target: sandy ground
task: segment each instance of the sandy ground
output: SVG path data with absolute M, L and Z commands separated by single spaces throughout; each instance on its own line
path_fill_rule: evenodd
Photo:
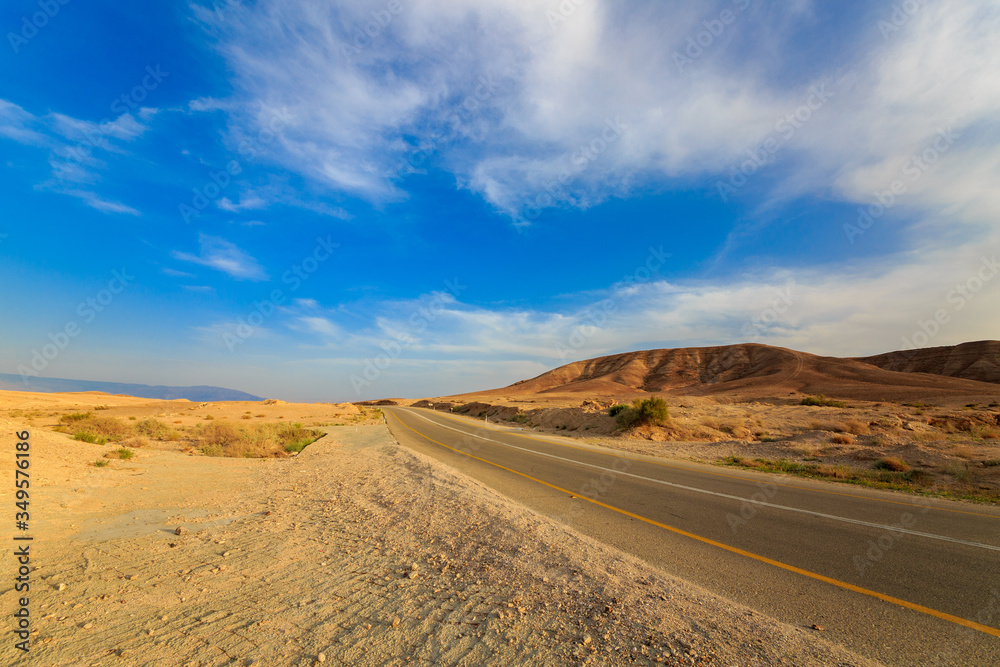
M 45 665 L 389 665 L 574 664 L 861 665 L 872 664 L 823 641 L 821 632 L 784 625 L 710 594 L 532 512 L 436 462 L 399 447 L 383 426 L 327 426 L 328 435 L 293 458 L 224 460 L 145 448 L 129 461 L 113 460 L 103 469 L 91 464 L 113 446 L 88 444 L 36 427 L 31 437 L 31 650 L 26 655 L 14 648 L 11 617 L 19 595 L 13 591 L 12 515 L 0 537 L 0 560 L 3 564 L 0 664 Z M 0 477 L 13 480 L 15 431 L 23 429 L 23 418 L 0 418 L 4 443 Z M 0 489 L 4 506 L 13 506 L 11 484 Z
M 845 400 L 845 407 L 799 406 L 800 396 L 741 401 L 739 397 L 701 397 L 664 395 L 671 416 L 665 427 L 642 427 L 624 433 L 608 413 L 608 407 L 619 402 L 627 404 L 632 396 L 591 399 L 573 395 L 491 396 L 471 394 L 457 401 L 453 397 L 398 402 L 423 407 L 433 402 L 441 409 L 454 409 L 456 414 L 529 430 L 579 438 L 590 443 L 636 453 L 713 463 L 734 456 L 750 460 L 759 458 L 870 472 L 877 461 L 894 457 L 918 475 L 920 489 L 1000 503 L 1000 405 L 990 398 L 971 404 L 943 399 L 933 403 Z

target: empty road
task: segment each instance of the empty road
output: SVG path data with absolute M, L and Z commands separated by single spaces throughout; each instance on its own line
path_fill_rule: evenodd
M 625 453 L 562 438 L 517 431 L 443 413 L 407 408 L 385 408 L 388 426 L 399 443 L 443 461 L 525 505 L 572 525 L 579 531 L 632 554 L 676 576 L 810 632 L 813 624 L 823 627 L 822 637 L 890 665 L 999 665 L 1000 656 L 1000 509 L 788 477 L 760 474 Z

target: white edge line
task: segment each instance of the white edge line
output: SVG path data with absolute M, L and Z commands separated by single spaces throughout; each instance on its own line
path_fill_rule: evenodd
M 745 498 L 728 494 L 688 486 L 604 467 L 521 447 L 464 431 L 432 420 L 417 412 L 408 412 L 437 426 L 458 432 L 471 437 L 495 443 L 505 447 L 581 466 L 612 473 L 614 475 L 621 475 L 697 493 L 701 493 L 791 512 L 801 513 L 843 522 L 949 542 L 1000 552 L 1000 547 L 944 536 L 915 531 L 900 527 L 881 524 L 827 514 L 815 511 L 780 505 L 750 498 Z

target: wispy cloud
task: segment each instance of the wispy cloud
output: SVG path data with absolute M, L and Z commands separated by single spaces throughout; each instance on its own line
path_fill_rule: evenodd
M 177 251 L 172 252 L 173 258 L 209 267 L 222 272 L 238 280 L 262 281 L 267 279 L 267 274 L 263 267 L 250 255 L 230 242 L 218 237 L 201 234 L 199 238 L 200 250 L 199 255 Z
M 93 191 L 94 186 L 101 180 L 101 172 L 107 167 L 106 156 L 128 153 L 125 146 L 139 138 L 147 131 L 148 127 L 144 122 L 154 115 L 153 110 L 146 109 L 140 110 L 139 118 L 126 113 L 113 120 L 94 122 L 75 118 L 59 113 L 52 112 L 42 115 L 36 115 L 13 103 L 0 99 L 0 136 L 28 146 L 36 147 L 47 151 L 52 178 L 37 184 L 36 189 L 47 190 L 80 199 L 87 205 L 102 212 L 116 214 L 139 215 L 139 211 L 123 203 L 109 199 Z
M 514 218 L 551 206 L 587 207 L 640 187 L 690 182 L 695 177 L 725 178 L 785 118 L 792 117 L 818 85 L 830 91 L 829 107 L 788 139 L 775 159 L 776 196 L 830 195 L 854 202 L 867 202 L 874 187 L 944 127 L 953 126 L 971 140 L 938 168 L 961 176 L 925 180 L 912 202 L 934 207 L 964 204 L 967 209 L 995 208 L 998 143 L 994 111 L 1000 107 L 1000 51 L 991 45 L 1000 22 L 1000 3 L 968 0 L 924 7 L 890 40 L 883 39 L 874 22 L 856 43 L 854 61 L 794 82 L 774 78 L 767 69 L 781 61 L 782 50 L 815 20 L 813 2 L 791 4 L 780 19 L 747 3 L 659 3 L 654 7 L 600 0 L 549 7 L 532 2 L 486 3 L 470 0 L 410 3 L 360 49 L 353 48 L 354 30 L 385 4 L 376 0 L 334 6 L 315 0 L 293 3 L 265 0 L 218 23 L 218 49 L 236 73 L 234 99 L 209 105 L 229 111 L 233 135 L 252 135 L 263 130 L 268 108 L 286 104 L 290 122 L 271 159 L 333 189 L 378 200 L 402 196 L 398 176 L 433 165 L 452 171 L 457 181 Z M 687 71 L 679 71 L 675 61 L 707 21 L 726 9 L 739 9 L 736 21 Z M 609 141 L 608 124 L 622 129 Z M 739 37 L 767 33 L 766 41 Z
M 381 354 L 392 341 L 406 340 L 406 358 L 506 360 L 527 360 L 552 367 L 573 360 L 633 349 L 697 346 L 758 342 L 795 348 L 820 354 L 858 356 L 907 347 L 905 341 L 944 309 L 948 320 L 934 335 L 934 346 L 995 337 L 994 313 L 1000 308 L 1000 270 L 996 253 L 978 245 L 936 251 L 936 256 L 908 258 L 884 269 L 865 269 L 853 264 L 836 271 L 771 269 L 728 281 L 653 281 L 630 285 L 620 284 L 592 294 L 589 303 L 567 310 L 492 309 L 461 302 L 447 295 L 429 294 L 416 299 L 367 304 L 364 309 L 343 305 L 318 312 L 315 301 L 292 303 L 288 317 L 311 324 L 306 332 L 335 355 L 351 351 L 360 356 Z M 1000 252 L 1000 235 L 990 247 Z

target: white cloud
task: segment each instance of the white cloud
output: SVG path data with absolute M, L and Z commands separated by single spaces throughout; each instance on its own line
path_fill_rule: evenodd
M 217 24 L 218 48 L 235 72 L 236 95 L 230 100 L 191 103 L 201 108 L 225 109 L 231 116 L 233 141 L 257 136 L 279 115 L 286 120 L 269 158 L 332 188 L 378 200 L 403 196 L 397 175 L 424 170 L 429 162 L 453 171 L 458 181 L 515 218 L 552 204 L 587 207 L 642 185 L 685 183 L 696 177 L 725 178 L 779 121 L 802 106 L 813 85 L 827 84 L 835 97 L 783 145 L 777 160 L 794 166 L 777 185 L 780 196 L 829 195 L 866 203 L 872 189 L 945 126 L 960 127 L 967 141 L 937 169 L 948 175 L 923 180 L 911 203 L 929 207 L 958 206 L 973 214 L 996 209 L 996 110 L 1000 101 L 1000 49 L 995 45 L 1000 3 L 966 0 L 924 7 L 888 41 L 873 27 L 857 44 L 854 62 L 805 81 L 786 84 L 768 77 L 801 27 L 816 21 L 812 3 L 804 0 L 784 8 L 781 20 L 749 3 L 617 3 L 595 0 L 586 3 L 484 2 L 477 0 L 410 1 L 370 38 L 354 39 L 385 3 L 378 0 L 335 6 L 315 0 L 292 3 L 264 0 L 250 9 L 229 13 Z M 705 26 L 727 8 L 736 12 L 735 22 L 681 72 L 674 59 Z M 609 141 L 606 128 L 616 121 L 624 130 Z
M 698 346 L 759 342 L 828 355 L 861 356 L 907 347 L 906 339 L 919 347 L 995 338 L 995 314 L 1000 308 L 1000 238 L 987 250 L 978 245 L 936 251 L 936 256 L 903 257 L 895 266 L 877 271 L 849 265 L 838 271 L 775 269 L 728 282 L 658 281 L 615 286 L 593 296 L 589 304 L 571 310 L 491 309 L 466 304 L 445 295 L 426 295 L 416 300 L 376 303 L 358 327 L 358 311 L 346 305 L 316 317 L 317 303 L 294 304 L 291 311 L 302 321 L 310 320 L 310 333 L 334 353 L 349 351 L 374 358 L 401 341 L 400 358 L 448 360 L 525 360 L 553 367 L 569 361 L 633 349 Z M 923 341 L 921 323 L 933 321 L 942 310 L 947 321 Z
M 199 237 L 200 251 L 199 255 L 177 251 L 172 253 L 176 259 L 206 266 L 220 271 L 238 280 L 262 281 L 267 279 L 267 274 L 263 267 L 250 255 L 230 242 L 218 237 L 201 234 Z
M 130 114 L 123 114 L 115 119 L 96 122 L 78 119 L 53 111 L 40 117 L 15 104 L 0 99 L 0 135 L 19 143 L 48 150 L 53 179 L 37 184 L 36 189 L 43 189 L 78 198 L 91 207 L 104 213 L 140 215 L 135 208 L 107 198 L 79 186 L 86 185 L 92 188 L 100 179 L 100 173 L 108 166 L 101 156 L 126 153 L 126 145 L 142 136 L 149 127 Z M 155 110 L 143 109 L 139 114 L 143 122 L 153 117 Z

